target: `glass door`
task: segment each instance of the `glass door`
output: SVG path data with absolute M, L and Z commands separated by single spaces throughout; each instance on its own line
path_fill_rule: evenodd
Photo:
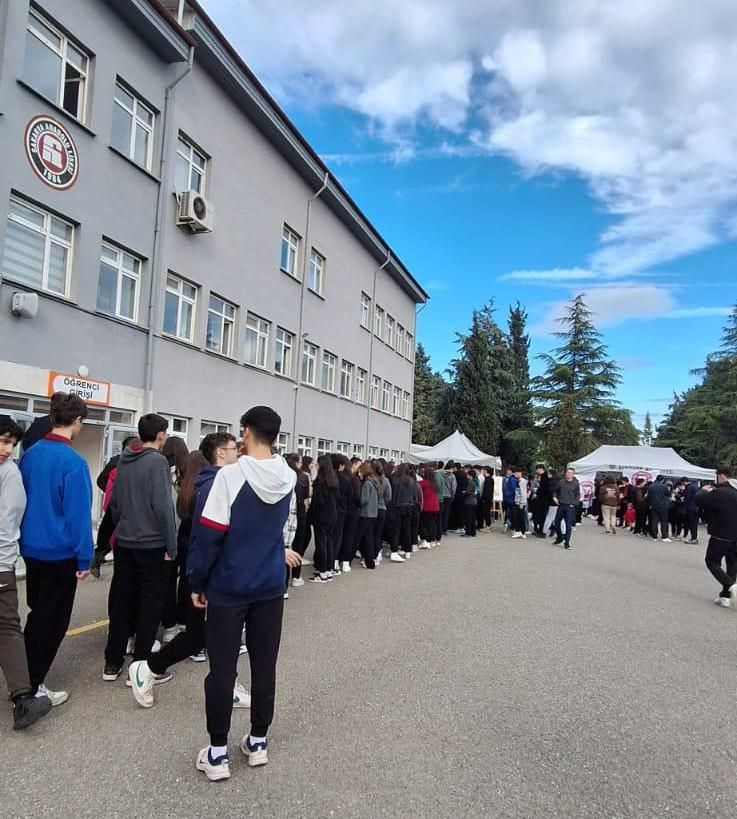
M 131 427 L 119 425 L 109 424 L 106 429 L 105 446 L 105 464 L 113 457 L 121 454 L 124 440 L 131 436 L 136 437 L 138 433 L 136 429 Z

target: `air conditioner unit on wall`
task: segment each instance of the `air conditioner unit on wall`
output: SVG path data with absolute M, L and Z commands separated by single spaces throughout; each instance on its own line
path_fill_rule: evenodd
M 178 202 L 177 217 L 177 225 L 185 227 L 194 233 L 211 232 L 213 228 L 214 212 L 212 204 L 196 191 L 187 191 L 180 194 Z

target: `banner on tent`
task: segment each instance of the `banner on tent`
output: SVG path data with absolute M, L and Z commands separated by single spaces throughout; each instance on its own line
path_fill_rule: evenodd
M 653 482 L 658 475 L 671 476 L 680 478 L 680 474 L 676 475 L 676 473 L 662 470 L 658 471 L 636 468 L 614 466 L 610 466 L 608 471 L 613 472 L 621 472 L 623 476 L 628 478 L 631 484 L 635 485 L 637 481 L 641 479 L 647 482 Z M 593 499 L 596 477 L 597 473 L 575 473 L 581 486 L 581 491 L 582 501 L 586 502 L 587 497 Z M 600 473 L 607 470 L 599 470 Z

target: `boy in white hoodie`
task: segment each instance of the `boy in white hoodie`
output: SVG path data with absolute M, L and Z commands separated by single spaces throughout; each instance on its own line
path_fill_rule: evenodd
M 230 726 L 241 634 L 244 624 L 251 670 L 251 730 L 239 746 L 253 768 L 268 763 L 266 734 L 273 718 L 276 681 L 276 669 L 282 626 L 285 563 L 292 568 L 301 563 L 301 556 L 290 549 L 296 529 L 295 473 L 281 456 L 272 454 L 271 448 L 279 434 L 281 419 L 273 409 L 264 406 L 251 408 L 241 419 L 244 455 L 233 465 L 222 467 L 216 476 L 199 521 L 199 537 L 190 547 L 187 572 L 195 607 L 207 608 L 206 633 L 210 671 L 205 681 L 206 713 L 210 745 L 200 751 L 195 766 L 212 781 L 230 778 L 227 744 Z

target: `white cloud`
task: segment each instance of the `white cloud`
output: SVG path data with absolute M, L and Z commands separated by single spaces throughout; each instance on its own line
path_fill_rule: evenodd
M 737 21 L 733 0 L 615 0 L 465 0 L 459 4 L 448 0 L 359 0 L 339 4 L 332 0 L 282 0 L 278 15 L 266 0 L 205 0 L 206 5 L 250 64 L 277 93 L 306 104 L 337 104 L 368 116 L 372 131 L 400 149 L 399 158 L 422 156 L 416 145 L 418 124 L 436 130 L 440 142 L 452 133 L 454 144 L 507 156 L 531 173 L 566 171 L 585 179 L 594 197 L 615 220 L 586 264 L 599 279 L 641 271 L 737 236 Z
M 569 269 L 559 268 L 547 270 L 523 270 L 513 271 L 498 277 L 500 281 L 508 280 L 525 282 L 530 283 L 556 283 L 574 281 L 590 281 L 594 278 L 594 274 L 589 270 L 581 268 L 571 268 Z

